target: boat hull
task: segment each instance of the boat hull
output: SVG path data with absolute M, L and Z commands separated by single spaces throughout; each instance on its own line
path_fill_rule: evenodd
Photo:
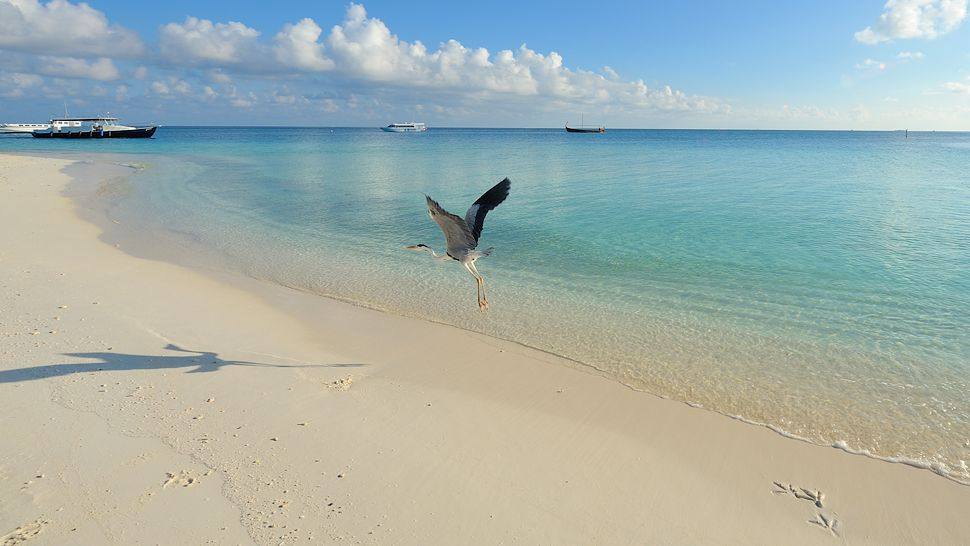
M 407 132 L 423 132 L 427 130 L 426 126 L 421 128 L 401 127 L 381 127 L 381 130 L 388 132 L 402 133 Z
M 601 127 L 597 128 L 581 128 L 569 127 L 568 125 L 564 127 L 566 131 L 572 133 L 605 133 L 605 128 Z
M 156 126 L 131 129 L 100 131 L 62 131 L 58 132 L 52 131 L 36 131 L 31 133 L 33 137 L 38 138 L 90 139 L 111 138 L 151 138 L 157 129 Z

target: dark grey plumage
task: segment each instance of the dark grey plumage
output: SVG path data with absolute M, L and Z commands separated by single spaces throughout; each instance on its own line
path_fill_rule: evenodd
M 509 194 L 511 184 L 509 179 L 505 178 L 483 194 L 471 205 L 463 219 L 447 211 L 438 203 L 426 194 L 426 200 L 430 217 L 439 225 L 445 236 L 447 252 L 453 258 L 461 261 L 466 253 L 477 248 L 479 240 L 487 213 L 495 208 L 505 200 Z
M 467 211 L 464 219 L 447 211 L 429 196 L 425 195 L 429 214 L 438 225 L 446 239 L 446 256 L 439 256 L 428 245 L 421 244 L 408 246 L 409 249 L 428 252 L 433 256 L 440 259 L 452 259 L 458 261 L 475 277 L 479 289 L 478 302 L 482 311 L 489 307 L 485 297 L 484 280 L 475 267 L 475 260 L 490 255 L 491 249 L 476 251 L 487 213 L 494 209 L 508 197 L 510 189 L 510 180 L 505 178 L 479 197 Z
M 510 189 L 510 180 L 505 178 L 477 199 L 475 202 L 468 210 L 465 217 L 465 223 L 469 227 L 476 242 L 480 237 L 484 225 L 484 221 L 487 213 L 495 208 L 500 204 L 508 197 Z
M 425 196 L 430 216 L 438 225 L 445 236 L 446 242 L 446 249 L 449 256 L 459 260 L 468 251 L 477 248 L 477 240 L 463 219 L 446 211 L 435 201 L 431 197 Z

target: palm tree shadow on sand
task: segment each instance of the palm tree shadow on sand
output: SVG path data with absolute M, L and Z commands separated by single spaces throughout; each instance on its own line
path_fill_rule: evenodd
M 103 371 L 155 370 L 190 368 L 185 373 L 203 373 L 214 372 L 225 366 L 241 366 L 287 368 L 342 367 L 359 367 L 365 364 L 271 364 L 247 361 L 221 359 L 215 352 L 188 350 L 169 343 L 164 349 L 187 354 L 175 356 L 130 354 L 110 352 L 65 353 L 64 356 L 97 360 L 97 362 L 56 364 L 16 369 L 0 370 L 0 383 L 9 383 L 36 380 L 81 373 L 87 373 Z

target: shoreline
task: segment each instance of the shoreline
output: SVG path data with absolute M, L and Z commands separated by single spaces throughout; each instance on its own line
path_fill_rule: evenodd
M 238 528 L 260 543 L 285 538 L 264 521 L 286 520 L 287 529 L 312 527 L 316 537 L 354 536 L 363 541 L 417 543 L 458 535 L 489 542 L 509 541 L 575 543 L 767 541 L 781 533 L 793 543 L 824 543 L 837 539 L 832 531 L 807 521 L 815 517 L 806 500 L 773 491 L 775 481 L 826 492 L 825 509 L 844 523 L 841 539 L 861 543 L 947 542 L 970 536 L 970 525 L 959 518 L 970 506 L 970 489 L 933 474 L 787 438 L 781 434 L 634 389 L 590 371 L 567 365 L 555 355 L 455 327 L 399 316 L 315 296 L 249 279 L 227 284 L 181 266 L 139 258 L 118 250 L 92 225 L 77 218 L 77 207 L 61 194 L 68 177 L 50 170 L 68 162 L 0 154 L 1 191 L 33 206 L 34 217 L 54 219 L 33 244 L 16 240 L 15 234 L 29 227 L 29 214 L 0 203 L 15 225 L 5 226 L 13 257 L 52 270 L 71 266 L 49 250 L 65 247 L 63 231 L 73 231 L 70 242 L 90 260 L 63 281 L 62 299 L 94 286 L 103 293 L 96 311 L 112 308 L 118 316 L 86 315 L 88 332 L 70 339 L 77 348 L 88 348 L 92 337 L 122 339 L 98 350 L 107 365 L 115 345 L 145 358 L 127 369 L 130 381 L 154 392 L 138 408 L 143 414 L 116 413 L 127 397 L 88 391 L 54 375 L 31 381 L 29 370 L 0 387 L 44 385 L 67 411 L 95 414 L 106 433 L 130 430 L 168 445 L 172 457 L 187 456 L 221 476 L 225 510 L 239 512 Z M 226 417 L 196 409 L 221 402 L 226 413 L 244 412 L 259 430 L 275 430 L 297 413 L 314 415 L 275 436 L 249 438 L 248 447 L 234 444 Z M 292 507 L 303 503 L 303 516 L 331 514 L 313 486 L 340 492 L 354 501 L 343 505 L 354 517 L 326 519 L 328 526 L 304 522 Z M 200 393 L 189 412 L 166 407 L 160 390 L 197 392 L 197 377 L 219 392 L 210 403 Z M 17 345 L 3 361 L 24 360 L 36 366 L 5 366 L 0 375 L 10 377 L 58 358 L 43 349 Z M 336 439 L 345 440 L 344 449 L 320 457 L 334 463 L 315 484 L 313 459 L 282 447 L 288 441 L 313 451 Z M 279 507 L 269 497 L 291 495 L 257 483 L 268 477 L 287 481 L 306 494 Z M 15 162 L 29 163 L 49 185 L 36 187 L 10 176 Z M 26 293 L 43 288 L 4 265 L 4 282 Z M 215 369 L 165 348 L 163 342 L 201 349 Z M 164 369 L 197 366 L 199 372 L 170 374 L 149 366 L 148 361 L 182 358 Z M 373 536 L 375 518 L 385 522 L 394 533 Z M 39 302 L 21 300 L 8 307 L 30 312 Z M 105 263 L 121 269 L 100 280 L 97 268 Z M 99 370 L 84 368 L 92 383 L 107 384 Z M 278 367 L 324 361 L 337 368 Z M 275 416 L 259 415 L 259 400 L 279 410 Z M 352 470 L 333 471 L 341 460 L 361 478 L 347 485 Z M 206 476 L 183 488 L 187 492 L 215 480 Z M 201 431 L 212 438 L 198 447 L 190 438 Z M 53 521 L 44 532 L 56 537 L 58 517 L 42 514 Z M 382 453 L 364 452 L 353 445 L 363 440 Z M 226 314 L 226 309 L 260 312 L 266 316 Z M 10 530 L 30 519 L 25 510 L 23 521 L 2 521 Z M 181 297 L 176 300 L 156 292 L 162 287 Z M 443 346 L 458 358 L 427 349 Z M 259 366 L 236 364 L 258 356 Z M 243 460 L 251 450 L 260 464 Z M 215 325 L 198 317 L 220 318 Z M 281 459 L 268 463 L 264 452 Z
M 563 365 L 615 382 L 635 392 L 705 410 L 746 424 L 765 428 L 785 438 L 800 441 L 814 446 L 835 448 L 850 454 L 895 464 L 901 464 L 928 471 L 960 484 L 970 486 L 970 479 L 965 477 L 966 468 L 950 468 L 940 462 L 923 460 L 905 455 L 886 455 L 872 452 L 867 448 L 853 445 L 841 438 L 826 442 L 792 432 L 777 424 L 711 407 L 699 402 L 652 390 L 649 386 L 636 384 L 610 370 L 586 361 L 520 340 L 505 337 L 493 332 L 481 332 L 426 315 L 410 314 L 392 307 L 380 306 L 364 300 L 316 290 L 243 271 L 240 263 L 211 249 L 182 233 L 167 232 L 151 234 L 152 240 L 145 239 L 145 233 L 135 234 L 113 216 L 114 205 L 105 198 L 104 192 L 124 191 L 125 179 L 143 168 L 141 163 L 119 162 L 120 157 L 97 158 L 87 163 L 78 160 L 66 169 L 72 180 L 66 192 L 79 203 L 75 210 L 84 219 L 96 225 L 102 230 L 101 239 L 112 244 L 120 244 L 127 254 L 140 258 L 182 266 L 220 282 L 228 283 L 260 296 L 267 304 L 279 308 L 279 300 L 266 290 L 267 286 L 281 287 L 304 294 L 308 297 L 318 297 L 410 320 L 417 320 L 496 340 L 548 355 Z M 280 310 L 311 323 L 313 318 L 302 305 Z

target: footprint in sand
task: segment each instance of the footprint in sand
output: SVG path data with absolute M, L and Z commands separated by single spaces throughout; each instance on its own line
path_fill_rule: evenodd
M 772 484 L 777 488 L 772 491 L 776 494 L 790 495 L 797 499 L 811 502 L 819 509 L 824 508 L 823 503 L 825 496 L 822 491 L 796 487 L 790 484 L 778 482 L 777 481 Z M 818 510 L 815 514 L 814 518 L 807 522 L 818 526 L 830 532 L 836 536 L 841 536 L 841 522 L 836 518 L 836 514 Z
M 23 543 L 35 537 L 40 534 L 44 526 L 51 522 L 47 520 L 39 519 L 35 521 L 19 526 L 12 532 L 2 537 L 2 546 L 11 546 Z
M 190 487 L 198 483 L 199 479 L 188 471 L 182 470 L 177 473 L 167 472 L 166 475 L 166 479 L 163 484 L 163 489 L 172 486 Z M 204 476 L 210 474 L 207 471 Z
M 350 389 L 353 383 L 353 376 L 347 376 L 347 377 L 328 382 L 326 384 L 329 389 L 336 391 L 345 391 Z
M 825 496 L 821 491 L 817 490 L 813 491 L 805 488 L 797 488 L 789 484 L 783 484 L 779 482 L 773 482 L 777 489 L 773 490 L 774 493 L 779 494 L 790 494 L 798 499 L 811 501 L 813 503 L 819 508 L 823 508 L 823 503 Z
M 834 514 L 826 514 L 822 512 L 818 512 L 813 519 L 808 521 L 808 523 L 816 525 L 827 530 L 836 536 L 841 536 L 841 522 L 836 518 Z

